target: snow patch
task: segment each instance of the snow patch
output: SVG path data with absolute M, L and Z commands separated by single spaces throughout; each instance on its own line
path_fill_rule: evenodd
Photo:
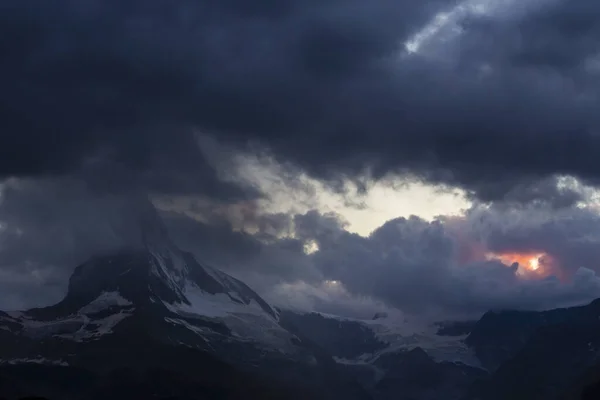
M 47 321 L 42 321 L 30 319 L 23 319 L 21 323 L 23 327 L 23 331 L 24 335 L 35 339 L 39 339 L 56 335 L 67 334 L 71 334 L 82 328 L 84 325 L 84 320 L 80 317 L 74 317 L 70 318 Z
M 229 294 L 221 293 L 211 294 L 204 291 L 194 284 L 188 282 L 185 287 L 184 292 L 185 296 L 190 304 L 180 303 L 171 304 L 164 302 L 165 306 L 171 311 L 180 314 L 192 314 L 209 318 L 222 318 L 232 314 L 241 313 L 247 314 L 248 313 L 264 315 L 267 318 L 272 319 L 272 317 L 265 312 L 256 301 L 252 300 L 249 304 L 239 303 L 232 300 Z
M 240 297 L 238 293 L 234 292 L 229 292 L 228 294 L 231 299 L 233 299 L 233 300 L 243 304 L 245 303 L 243 299 Z
M 408 319 L 402 316 L 395 317 L 389 315 L 385 318 L 370 320 L 353 319 L 319 312 L 318 314 L 325 318 L 361 324 L 373 332 L 376 338 L 389 345 L 386 348 L 377 352 L 364 354 L 354 359 L 335 359 L 340 364 L 352 365 L 369 364 L 375 362 L 381 355 L 389 353 L 410 351 L 418 347 L 422 349 L 436 362 L 454 362 L 480 368 L 480 363 L 473 351 L 466 345 L 465 340 L 468 335 L 456 336 L 442 336 L 437 334 L 438 327 L 432 324 Z
M 119 312 L 121 313 L 114 314 L 99 320 L 89 322 L 85 327 L 85 335 L 83 335 L 83 338 L 88 339 L 93 339 L 108 334 L 113 333 L 113 329 L 121 322 L 133 314 L 125 312 Z M 91 327 L 93 329 L 88 329 Z
M 92 319 L 84 314 L 77 315 L 69 318 L 47 321 L 43 321 L 28 319 L 20 320 L 23 327 L 23 334 L 29 337 L 39 339 L 47 337 L 57 337 L 80 342 L 87 340 L 95 340 L 105 335 L 113 333 L 113 329 L 121 322 L 128 317 L 132 315 L 133 310 L 122 310 L 119 312 L 100 319 Z
M 229 280 L 227 275 L 223 273 L 222 272 L 210 267 L 204 267 L 203 265 L 203 268 L 207 274 L 219 283 L 224 287 L 228 288 L 230 285 L 227 284 Z
M 176 325 L 180 325 L 193 332 L 200 336 L 205 342 L 209 342 L 203 335 L 210 335 L 215 333 L 207 328 L 193 325 L 186 321 L 182 319 L 180 319 L 165 317 L 165 321 L 172 324 Z
M 375 358 L 377 358 L 382 354 L 386 353 L 412 350 L 418 347 L 422 349 L 436 362 L 460 362 L 464 364 L 480 368 L 480 364 L 472 349 L 466 345 L 465 340 L 468 335 L 456 336 L 442 336 L 437 334 L 438 328 L 430 324 L 418 324 L 413 322 L 404 324 L 389 324 L 384 321 L 378 320 L 373 321 L 365 321 L 365 325 L 372 329 L 378 339 L 389 344 L 387 348 L 377 353 Z
M 132 302 L 121 296 L 119 292 L 114 291 L 112 292 L 104 292 L 97 298 L 85 306 L 80 309 L 80 313 L 85 314 L 92 314 L 100 312 L 114 306 L 121 306 L 123 307 L 132 305 Z
M 132 312 L 121 311 L 121 312 L 113 314 L 102 319 L 92 320 L 86 316 L 83 316 L 83 323 L 80 329 L 74 332 L 53 335 L 61 338 L 78 342 L 96 340 L 101 338 L 102 336 L 113 333 L 113 329 L 121 322 L 132 315 Z
M 168 256 L 165 256 L 155 249 L 150 248 L 148 249 L 152 256 L 151 265 L 152 263 L 151 273 L 166 283 L 168 287 L 176 293 L 180 294 L 184 284 L 187 273 L 187 266 L 183 260 L 171 251 L 170 250 Z M 167 261 L 170 261 L 169 265 L 167 265 Z
M 39 357 L 40 358 L 26 358 L 10 359 L 4 360 L 6 359 L 0 359 L 0 365 L 4 365 L 8 364 L 8 365 L 31 364 L 48 365 L 59 366 L 69 366 L 68 362 L 61 360 L 52 360 Z
M 217 320 L 229 328 L 236 339 L 242 341 L 248 341 L 258 344 L 264 344 L 273 349 L 280 349 L 284 352 L 291 344 L 291 334 L 281 327 L 271 315 L 265 312 L 259 304 L 254 300 L 247 304 L 237 302 L 232 300 L 229 295 L 224 293 L 214 294 L 207 293 L 193 284 L 187 283 L 184 292 L 185 296 L 190 304 L 180 303 L 171 304 L 164 302 L 165 306 L 172 312 L 186 318 L 195 318 L 213 320 Z M 205 330 L 198 332 L 199 328 L 189 324 L 185 325 L 183 319 L 171 319 L 171 323 L 178 323 L 198 334 L 206 334 Z

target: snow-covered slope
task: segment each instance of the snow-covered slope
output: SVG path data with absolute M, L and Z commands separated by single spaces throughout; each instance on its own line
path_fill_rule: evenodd
M 17 360 L 53 358 L 32 350 L 54 340 L 62 346 L 69 342 L 82 344 L 117 337 L 137 338 L 148 337 L 156 341 L 208 350 L 221 351 L 224 343 L 230 344 L 234 342 L 254 348 L 261 353 L 267 352 L 289 354 L 296 352 L 297 338 L 282 327 L 276 311 L 244 283 L 216 269 L 199 264 L 193 256 L 174 245 L 157 215 L 153 211 L 142 218 L 141 245 L 112 254 L 96 257 L 77 267 L 71 277 L 66 298 L 53 306 L 19 312 L 0 312 L 0 340 L 4 339 L 5 345 L 0 344 L 0 358 L 7 362 Z M 11 348 L 10 341 L 31 340 L 30 345 Z M 21 348 L 23 353 L 14 349 Z
M 322 313 L 313 312 L 309 313 L 284 311 L 287 317 L 295 321 L 305 335 L 328 348 L 334 355 L 338 362 L 346 364 L 367 364 L 375 362 L 381 355 L 398 352 L 406 352 L 420 348 L 436 362 L 458 362 L 476 367 L 481 366 L 474 353 L 465 342 L 467 335 L 440 335 L 438 325 L 406 320 L 406 318 L 379 313 L 372 320 L 348 318 Z M 347 338 L 349 332 L 355 332 L 355 338 L 347 343 L 352 351 L 347 351 L 337 346 Z M 332 341 L 336 348 L 331 348 L 324 340 Z M 356 343 L 363 343 L 359 347 Z M 371 346 L 364 345 L 371 342 Z
M 281 310 L 281 318 L 284 323 L 297 328 L 297 332 L 320 346 L 333 355 L 337 364 L 354 377 L 377 399 L 387 400 L 395 399 L 401 395 L 408 399 L 451 400 L 458 400 L 475 381 L 487 375 L 486 371 L 479 367 L 479 363 L 474 353 L 465 343 L 466 335 L 440 335 L 438 326 L 408 320 L 404 318 L 379 313 L 371 320 L 352 319 L 319 313 L 304 313 Z
M 428 324 L 408 322 L 402 320 L 386 319 L 378 319 L 370 321 L 359 321 L 367 326 L 375 333 L 376 337 L 388 344 L 386 348 L 372 355 L 364 355 L 363 359 L 374 360 L 382 354 L 401 351 L 409 351 L 419 347 L 436 362 L 457 362 L 476 367 L 480 367 L 480 364 L 476 357 L 474 352 L 465 344 L 466 334 L 453 336 L 443 335 L 438 334 L 439 328 L 434 324 Z

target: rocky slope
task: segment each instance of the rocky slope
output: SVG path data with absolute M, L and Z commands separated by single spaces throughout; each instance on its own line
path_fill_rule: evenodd
M 169 376 L 175 374 L 186 382 L 183 386 L 209 386 L 208 392 L 199 389 L 193 398 L 244 398 L 244 391 L 260 393 L 272 392 L 280 398 L 311 398 L 297 396 L 308 393 L 330 399 L 368 399 L 359 386 L 342 376 L 332 358 L 319 352 L 280 324 L 278 312 L 242 282 L 220 271 L 199 264 L 191 254 L 181 251 L 170 240 L 165 229 L 154 213 L 146 213 L 142 218 L 141 245 L 112 254 L 95 257 L 76 268 L 69 282 L 68 292 L 62 301 L 49 307 L 16 312 L 0 312 L 0 396 L 5 391 L 38 388 L 40 395 L 54 394 L 58 389 L 29 367 L 51 369 L 66 380 L 73 373 L 89 376 L 90 384 L 85 388 L 71 388 L 74 393 L 61 393 L 60 398 L 86 398 L 83 394 L 107 382 L 109 390 L 119 391 L 112 383 L 116 373 L 132 374 L 139 386 L 159 370 Z
M 541 400 L 578 399 L 587 393 L 588 398 L 600 380 L 600 299 L 584 306 L 540 312 L 510 311 L 489 312 L 477 321 L 435 323 L 437 329 L 409 328 L 385 318 L 370 320 L 355 320 L 321 314 L 281 311 L 282 323 L 292 323 L 299 327 L 296 332 L 306 336 L 335 356 L 336 360 L 370 392 L 374 399 L 456 400 Z
M 27 395 L 42 395 L 52 399 L 148 398 L 181 399 L 264 399 L 397 400 L 573 400 L 594 394 L 600 380 L 600 300 L 585 306 L 539 312 L 503 311 L 486 313 L 479 321 L 446 322 L 432 325 L 417 325 L 379 313 L 371 320 L 358 320 L 327 315 L 274 309 L 244 283 L 216 269 L 198 263 L 194 257 L 173 245 L 155 212 L 143 212 L 140 244 L 110 254 L 100 255 L 77 267 L 71 278 L 66 296 L 59 303 L 45 308 L 0 313 L 0 397 L 14 398 Z
M 378 314 L 371 320 L 357 320 L 316 313 L 306 313 L 283 310 L 280 313 L 281 322 L 286 326 L 293 326 L 298 334 L 313 341 L 335 357 L 336 361 L 351 375 L 365 387 L 374 399 L 384 400 L 400 398 L 410 400 L 459 400 L 477 380 L 487 376 L 487 372 L 479 364 L 473 350 L 468 348 L 464 340 L 466 336 L 463 324 L 452 328 L 450 323 L 443 326 L 423 326 L 417 327 L 403 321 L 394 320 L 383 314 Z
M 469 399 L 493 400 L 500 399 L 560 399 L 567 393 L 572 392 L 572 388 L 581 378 L 600 364 L 600 300 L 585 306 L 539 312 L 515 312 L 489 313 L 481 319 L 467 340 L 473 346 L 483 362 L 494 370 L 489 379 L 480 382 L 472 388 Z

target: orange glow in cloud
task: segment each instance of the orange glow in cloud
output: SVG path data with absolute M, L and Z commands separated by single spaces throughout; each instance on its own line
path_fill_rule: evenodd
M 466 265 L 470 263 L 486 260 L 497 260 L 509 267 L 516 263 L 518 264 L 517 275 L 523 279 L 542 279 L 550 276 L 554 276 L 561 280 L 566 282 L 569 278 L 560 266 L 559 261 L 544 251 L 528 251 L 518 252 L 514 251 L 496 252 L 491 252 L 486 242 L 485 237 L 480 237 L 476 235 L 472 228 L 466 221 L 464 216 L 455 216 L 451 217 L 444 217 L 443 221 L 446 229 L 452 236 L 456 244 L 456 262 L 460 265 Z
M 488 253 L 487 258 L 491 260 L 494 259 L 498 260 L 504 264 L 509 266 L 517 262 L 519 266 L 517 273 L 520 275 L 530 277 L 541 277 L 551 275 L 554 263 L 552 259 L 548 254 L 528 252 L 525 253 L 509 252 L 507 253 Z

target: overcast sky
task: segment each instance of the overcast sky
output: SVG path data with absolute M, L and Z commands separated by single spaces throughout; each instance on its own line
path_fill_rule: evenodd
M 159 209 L 175 241 L 198 257 L 243 279 L 274 304 L 361 316 L 386 308 L 417 316 L 473 316 L 498 308 L 540 309 L 577 304 L 600 297 L 600 162 L 600 46 L 600 2 L 591 0 L 367 0 L 79 0 L 35 1 L 5 0 L 0 7 L 0 266 L 0 309 L 49 304 L 63 296 L 70 272 L 91 255 L 113 251 L 135 240 L 137 221 L 133 212 L 146 197 Z

